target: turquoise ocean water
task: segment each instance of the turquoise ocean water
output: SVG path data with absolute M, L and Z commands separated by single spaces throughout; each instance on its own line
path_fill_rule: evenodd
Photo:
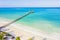
M 3 17 L 1 18 L 6 18 L 10 20 L 14 20 L 14 19 L 18 18 L 23 15 L 27 12 L 29 12 L 31 10 L 35 11 L 34 12 L 34 13 L 29 15 L 22 19 L 17 22 L 17 23 L 21 23 L 20 22 L 25 25 L 29 26 L 33 28 L 37 28 L 36 29 L 48 32 L 59 32 L 60 34 L 60 8 L 42 8 L 44 7 L 40 8 L 31 8 L 33 7 L 29 8 L 29 7 L 24 8 L 20 8 L 16 7 L 17 8 L 0 8 L 0 18 Z

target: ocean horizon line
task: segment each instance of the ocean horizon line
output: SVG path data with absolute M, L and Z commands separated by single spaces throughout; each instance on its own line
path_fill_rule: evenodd
M 42 8 L 47 9 L 45 8 L 53 9 L 57 9 L 55 8 L 60 9 L 60 7 L 0 7 L 1 8 Z

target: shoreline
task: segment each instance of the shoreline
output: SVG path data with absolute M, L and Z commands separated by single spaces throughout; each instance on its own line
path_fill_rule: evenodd
M 52 39 L 51 40 L 56 40 L 56 39 L 48 36 L 48 35 L 41 31 L 39 31 L 37 30 L 24 25 L 20 24 L 12 23 L 14 24 L 8 25 L 10 26 L 5 28 L 10 30 L 6 31 L 7 32 L 12 34 L 13 32 L 13 35 L 18 36 L 19 36 L 23 39 L 21 40 L 24 40 L 28 38 L 35 37 L 36 39 L 34 40 L 42 40 L 44 38 L 49 38 L 49 40 L 51 39 L 50 38 Z M 4 21 L 6 22 L 2 21 L 2 23 L 5 23 L 5 24 L 9 22 L 6 20 Z M 2 17 L 1 21 L 3 19 Z M 2 24 L 2 25 L 3 25 L 4 24 Z

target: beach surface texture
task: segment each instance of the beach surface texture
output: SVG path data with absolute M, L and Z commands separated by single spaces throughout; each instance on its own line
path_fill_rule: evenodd
M 20 36 L 21 37 L 21 40 L 28 40 L 29 38 L 34 38 L 34 40 L 43 40 L 43 39 L 46 39 L 46 40 L 59 40 L 60 39 L 54 38 L 56 36 L 52 37 L 52 35 L 54 35 L 53 33 L 52 35 L 49 36 L 49 35 L 47 35 L 47 33 L 44 33 L 45 32 L 39 31 L 35 29 L 22 24 L 17 24 L 17 23 L 14 23 L 6 27 L 7 27 L 2 29 L 4 31 L 4 30 L 7 30 L 7 31 L 4 32 L 6 32 L 12 34 L 14 36 L 17 37 L 17 36 Z M 0 26 L 4 25 L 12 21 L 9 20 L 8 19 L 0 18 Z M 8 30 L 7 29 L 8 29 Z M 60 37 L 60 36 L 59 37 Z

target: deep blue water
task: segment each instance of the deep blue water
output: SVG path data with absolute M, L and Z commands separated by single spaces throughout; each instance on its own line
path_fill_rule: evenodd
M 53 27 L 55 27 L 60 28 L 60 8 L 42 8 L 44 7 L 40 8 L 31 8 L 25 7 L 27 8 L 0 8 L 0 17 L 6 18 L 12 20 L 17 18 L 25 14 L 25 13 L 30 11 L 33 10 L 35 12 L 33 14 L 29 15 L 21 20 L 21 22 L 23 22 L 27 25 L 28 25 L 32 26 L 34 23 L 39 24 L 37 23 L 41 21 L 45 21 L 46 24 L 48 22 L 54 25 Z M 38 29 L 39 27 L 42 28 L 40 26 L 37 26 Z M 20 22 L 20 21 L 19 20 L 19 22 Z M 46 23 L 46 21 L 47 21 L 47 22 Z M 43 22 L 43 23 L 44 23 L 45 22 Z M 35 26 L 34 25 L 34 27 L 35 27 Z
M 31 10 L 33 10 L 35 12 L 32 18 L 35 17 L 35 20 L 37 17 L 37 20 L 41 18 L 39 17 L 41 17 L 48 20 L 53 21 L 60 21 L 60 8 L 0 8 L 0 16 L 3 17 L 8 17 L 8 16 L 11 17 L 18 17 Z M 15 16 L 15 15 L 16 15 L 17 16 Z M 34 17 L 34 15 L 35 15 L 35 16 Z M 7 16 L 6 16 L 6 15 L 7 15 Z

